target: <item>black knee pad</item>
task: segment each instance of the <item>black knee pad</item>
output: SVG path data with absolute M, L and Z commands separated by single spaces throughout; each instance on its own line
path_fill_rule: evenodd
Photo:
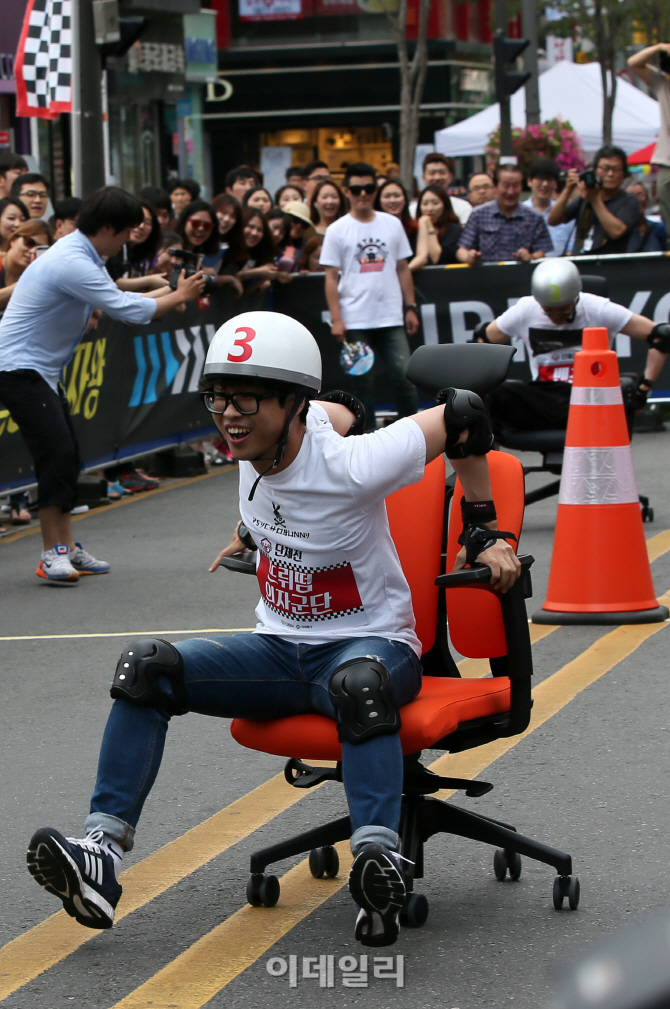
M 394 699 L 391 678 L 386 668 L 376 659 L 369 655 L 346 662 L 335 670 L 330 680 L 329 689 L 332 702 L 339 714 L 338 733 L 340 741 L 358 744 L 380 735 L 396 733 L 401 727 L 400 715 Z
M 110 693 L 112 698 L 121 698 L 136 705 L 154 707 L 170 716 L 185 714 L 188 709 L 187 694 L 184 681 L 183 659 L 178 650 L 170 643 L 160 638 L 141 637 L 133 640 L 121 655 L 114 677 Z M 160 680 L 168 679 L 171 692 L 165 690 L 165 683 Z

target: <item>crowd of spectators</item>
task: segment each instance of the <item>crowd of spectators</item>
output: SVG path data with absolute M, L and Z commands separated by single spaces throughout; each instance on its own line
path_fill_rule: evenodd
M 547 257 L 661 251 L 667 247 L 667 232 L 659 216 L 650 213 L 651 193 L 646 177 L 629 175 L 625 152 L 609 145 L 594 155 L 591 173 L 561 172 L 553 159 L 541 158 L 525 173 L 516 165 L 502 164 L 493 172 L 475 171 L 458 191 L 450 192 L 456 170 L 454 160 L 436 152 L 425 156 L 421 171 L 422 190 L 414 200 L 401 183 L 398 165 L 391 165 L 375 179 L 374 211 L 398 219 L 412 253 L 407 262 L 413 274 L 430 265 L 478 264 L 513 260 L 525 262 Z M 245 164 L 226 173 L 224 191 L 207 201 L 196 179 L 174 179 L 165 189 L 149 185 L 138 193 L 144 218 L 132 231 L 125 246 L 106 262 L 107 270 L 121 290 L 147 293 L 161 288 L 182 269 L 186 261 L 211 276 L 212 288 L 225 288 L 233 299 L 245 294 L 270 294 L 274 285 L 290 283 L 300 273 L 325 272 L 320 253 L 328 230 L 351 212 L 351 198 L 323 160 L 315 160 L 304 166 L 290 166 L 284 183 L 274 194 L 264 187 L 261 173 Z M 76 229 L 80 201 L 73 197 L 57 201 L 47 222 L 51 195 L 48 179 L 33 171 L 19 154 L 0 152 L 0 315 L 19 277 L 39 251 Z M 24 514 L 22 508 L 11 511 L 17 522 Z

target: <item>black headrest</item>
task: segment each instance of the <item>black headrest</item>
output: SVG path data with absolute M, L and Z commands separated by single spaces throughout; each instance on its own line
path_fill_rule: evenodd
M 451 387 L 471 390 L 482 396 L 488 394 L 505 380 L 515 349 L 509 346 L 488 344 L 439 344 L 419 347 L 411 356 L 406 372 L 408 380 L 433 394 L 444 388 Z
M 607 278 L 597 275 L 593 275 L 581 274 L 582 292 L 608 298 L 608 283 Z

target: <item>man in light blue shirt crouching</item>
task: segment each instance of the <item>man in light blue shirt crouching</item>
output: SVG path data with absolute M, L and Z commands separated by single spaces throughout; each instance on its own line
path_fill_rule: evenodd
M 205 283 L 201 273 L 180 280 L 175 292 L 167 286 L 145 295 L 121 291 L 106 272 L 105 259 L 118 253 L 127 240 L 131 229 L 144 221 L 141 202 L 118 187 L 106 187 L 85 200 L 79 213 L 77 230 L 63 238 L 27 268 L 19 280 L 0 322 L 0 402 L 10 411 L 32 455 L 38 484 L 38 511 L 43 539 L 43 550 L 36 575 L 54 582 L 77 582 L 80 575 L 108 573 L 110 565 L 95 558 L 73 541 L 70 512 L 76 503 L 79 469 L 79 453 L 60 376 L 85 334 L 94 309 L 127 323 L 145 324 L 201 294 Z

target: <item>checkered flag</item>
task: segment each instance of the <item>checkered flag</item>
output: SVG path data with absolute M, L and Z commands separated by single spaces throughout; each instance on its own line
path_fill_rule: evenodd
M 47 119 L 55 119 L 62 112 L 72 112 L 72 63 L 71 0 L 28 0 L 15 63 L 18 116 L 35 116 Z

